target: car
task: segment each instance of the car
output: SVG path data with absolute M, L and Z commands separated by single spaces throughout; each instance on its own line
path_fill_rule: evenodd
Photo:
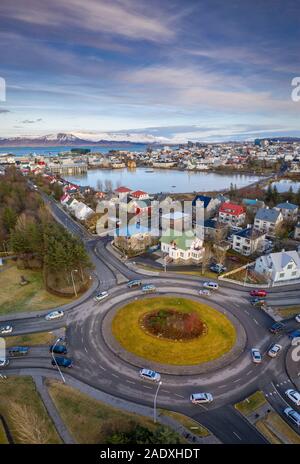
M 207 281 L 203 283 L 203 287 L 208 289 L 217 290 L 219 287 L 220 286 L 216 283 L 211 281 Z
M 290 407 L 284 409 L 284 412 L 287 416 L 291 420 L 299 427 L 300 425 L 300 414 L 294 410 Z
M 28 354 L 29 348 L 25 346 L 13 346 L 8 348 L 8 354 L 11 356 L 23 356 Z
M 280 322 L 277 322 L 273 324 L 269 329 L 269 331 L 273 334 L 277 334 L 283 332 L 284 328 L 285 330 L 285 326 L 284 324 Z
M 273 344 L 270 348 L 268 352 L 268 354 L 269 356 L 274 358 L 275 357 L 279 354 L 282 349 L 282 346 L 278 344 Z
M 199 291 L 199 295 L 210 296 L 211 294 L 210 290 L 206 289 L 200 289 Z
M 213 401 L 213 397 L 211 393 L 194 393 L 190 395 L 190 401 L 194 404 L 198 404 L 209 403 Z
M 55 356 L 52 360 L 51 362 L 53 366 L 59 365 L 57 366 L 62 367 L 68 368 L 72 367 L 73 363 L 73 361 L 72 360 L 65 357 L 63 357 Z
M 142 287 L 142 292 L 145 293 L 152 293 L 156 292 L 156 288 L 155 285 L 151 284 L 147 284 Z
M 300 323 L 300 314 L 299 314 L 295 316 L 295 318 L 296 322 Z
M 258 364 L 262 362 L 262 357 L 260 352 L 259 349 L 255 348 L 253 348 L 252 350 L 251 348 L 251 353 L 252 359 L 254 363 Z
M 57 310 L 49 313 L 45 316 L 45 319 L 48 321 L 62 318 L 64 316 L 64 312 L 61 310 Z
M 267 292 L 264 290 L 253 290 L 250 292 L 250 296 L 255 297 L 263 297 L 263 298 L 267 296 Z
M 289 389 L 285 391 L 286 396 L 293 402 L 298 406 L 300 406 L 300 392 L 296 390 L 290 389 Z
M 127 287 L 130 288 L 140 287 L 142 285 L 142 281 L 140 280 L 131 280 L 133 281 L 129 281 L 127 284 Z
M 49 347 L 49 352 L 53 353 L 62 354 L 67 354 L 68 351 L 66 346 L 64 345 L 53 345 Z
M 215 273 L 220 274 L 226 271 L 227 269 L 226 267 L 220 264 L 214 264 L 210 266 L 210 270 Z
M 250 299 L 250 304 L 255 307 L 259 307 L 261 308 L 265 306 L 266 306 L 266 304 L 265 300 L 257 297 Z
M 5 367 L 9 364 L 9 360 L 5 358 L 0 358 L 0 368 L 4 368 Z
M 98 302 L 106 298 L 107 296 L 108 298 L 108 293 L 107 291 L 103 291 L 99 293 L 94 297 L 94 301 Z
M 296 330 L 289 332 L 290 333 L 288 335 L 290 339 L 292 339 L 300 337 L 300 330 Z
M 0 334 L 5 335 L 5 334 L 9 334 L 13 332 L 13 327 L 10 325 L 6 325 L 8 326 L 1 326 L 0 329 Z
M 140 377 L 144 379 L 149 380 L 156 382 L 159 382 L 161 378 L 161 375 L 157 372 L 156 371 L 144 368 L 142 369 L 141 369 L 139 373 Z

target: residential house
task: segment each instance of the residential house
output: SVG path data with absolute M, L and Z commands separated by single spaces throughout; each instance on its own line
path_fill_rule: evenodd
M 193 216 L 194 220 L 199 219 L 201 219 L 201 212 L 200 214 L 198 208 L 203 208 L 204 212 L 204 219 L 208 219 L 215 215 L 216 212 L 221 202 L 221 201 L 216 198 L 213 198 L 209 196 L 203 195 L 196 195 L 192 202 L 193 214 Z M 197 211 L 197 216 L 196 214 Z
M 192 231 L 188 231 L 183 233 L 179 233 L 174 230 L 170 229 L 162 235 L 160 239 L 161 249 L 163 253 L 166 253 L 169 258 L 175 261 L 189 261 L 198 263 L 201 262 L 204 253 L 203 240 L 199 239 L 195 235 Z
M 257 212 L 254 221 L 254 229 L 258 231 L 265 232 L 267 235 L 274 236 L 276 232 L 276 228 L 282 223 L 283 219 L 282 213 L 276 209 L 272 209 L 268 208 L 260 208 Z
M 294 237 L 296 240 L 300 240 L 300 222 L 296 224 L 294 232 Z
M 121 226 L 115 229 L 114 233 L 114 237 L 113 244 L 118 248 L 128 254 L 138 254 L 143 253 L 151 246 L 157 243 L 158 239 L 159 231 L 153 231 L 147 227 L 143 226 L 138 222 L 134 222 L 133 224 L 129 224 L 125 226 Z
M 114 193 L 119 197 L 117 198 L 122 199 L 126 198 L 126 196 L 130 194 L 131 191 L 132 190 L 128 188 L 123 186 L 121 186 L 114 190 Z
M 299 209 L 298 205 L 293 204 L 288 201 L 286 201 L 275 206 L 275 209 L 281 212 L 282 215 L 284 220 L 289 221 L 296 222 L 297 220 L 298 213 Z
M 221 205 L 219 209 L 219 220 L 220 222 L 228 224 L 232 226 L 238 226 L 244 223 L 245 222 L 246 214 L 245 206 L 236 204 L 230 202 L 226 202 L 222 204 Z
M 137 200 L 145 200 L 149 198 L 149 194 L 143 191 L 139 190 L 133 192 L 131 192 L 130 195 L 132 199 Z
M 256 230 L 251 226 L 247 226 L 246 228 L 240 231 L 233 234 L 232 236 L 233 240 L 232 247 L 233 249 L 243 255 L 247 256 L 251 255 L 255 253 L 262 253 L 265 249 L 266 237 L 266 233 Z
M 165 231 L 169 229 L 175 230 L 180 232 L 181 231 L 189 230 L 191 227 L 191 218 L 189 214 L 183 213 L 179 211 L 173 211 L 162 215 L 160 219 L 161 223 L 161 228 L 164 232 Z
M 294 250 L 292 251 L 284 251 L 283 251 L 262 256 L 256 259 L 255 267 L 255 271 L 260 274 L 265 276 L 269 280 L 273 283 L 292 280 L 300 278 L 300 258 L 298 252 Z
M 265 205 L 264 201 L 256 199 L 248 199 L 246 198 L 242 200 L 242 203 L 248 210 L 256 212 L 259 208 L 264 208 L 265 206 Z

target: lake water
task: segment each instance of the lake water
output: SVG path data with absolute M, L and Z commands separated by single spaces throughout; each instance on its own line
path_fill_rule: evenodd
M 14 154 L 17 156 L 26 156 L 30 154 L 45 155 L 57 156 L 60 153 L 69 151 L 73 148 L 80 148 L 89 149 L 92 153 L 96 152 L 105 154 L 112 150 L 117 150 L 138 152 L 142 152 L 146 150 L 147 145 L 141 144 L 136 144 L 128 146 L 113 144 L 115 145 L 91 146 L 72 146 L 36 147 L 0 147 L 0 153 L 9 153 Z
M 300 186 L 300 182 L 290 180 L 286 179 L 282 179 L 282 180 L 275 182 L 274 181 L 271 185 L 276 187 L 279 193 L 288 192 L 291 187 L 292 187 L 293 192 L 297 192 L 299 190 Z
M 103 188 L 105 187 L 105 180 L 111 181 L 113 188 L 122 185 L 135 190 L 140 189 L 150 193 L 168 192 L 181 193 L 203 191 L 218 191 L 229 188 L 231 183 L 239 187 L 246 186 L 260 179 L 256 176 L 237 174 L 230 174 L 226 175 L 213 173 L 158 169 L 154 169 L 152 173 L 146 172 L 147 168 L 139 168 L 132 170 L 125 168 L 123 169 L 115 169 L 111 170 L 105 169 L 96 169 L 88 171 L 86 174 L 69 176 L 63 176 L 68 180 L 82 186 L 90 186 L 95 188 L 99 188 L 99 180 L 102 184 Z

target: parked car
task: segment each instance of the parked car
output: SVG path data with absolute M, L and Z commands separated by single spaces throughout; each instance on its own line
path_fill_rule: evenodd
M 208 289 L 217 290 L 219 287 L 218 283 L 216 283 L 211 281 L 207 281 L 203 283 L 203 287 Z
M 220 274 L 226 271 L 227 269 L 226 267 L 220 264 L 214 264 L 210 266 L 210 270 L 215 273 Z
M 269 331 L 273 334 L 277 334 L 283 332 L 283 331 L 285 328 L 285 324 L 284 324 L 280 322 L 275 322 L 269 329 Z
M 53 358 L 51 362 L 53 366 L 59 365 L 57 366 L 62 367 L 68 368 L 72 367 L 73 363 L 73 361 L 72 360 L 65 357 L 63 357 L 55 356 L 55 361 Z
M 300 414 L 294 410 L 290 407 L 289 407 L 285 409 L 284 408 L 284 412 L 291 421 L 299 427 L 300 425 Z
M 9 334 L 13 332 L 13 327 L 11 325 L 8 325 L 0 327 L 0 334 L 5 335 L 5 334 Z
M 300 392 L 292 389 L 289 389 L 285 391 L 286 396 L 293 402 L 298 406 L 300 406 Z
M 155 371 L 148 369 L 144 368 L 140 370 L 140 377 L 144 379 L 153 381 L 158 382 L 160 381 L 161 377 L 159 373 Z
M 253 348 L 252 350 L 251 348 L 251 353 L 252 359 L 254 363 L 258 364 L 262 362 L 262 357 L 260 352 L 259 349 L 255 348 Z
M 299 314 L 295 316 L 295 318 L 296 322 L 300 323 L 300 314 Z
M 199 291 L 199 295 L 208 296 L 212 295 L 211 294 L 210 290 L 206 289 L 200 289 Z
M 155 285 L 151 284 L 147 284 L 142 287 L 142 292 L 145 293 L 152 293 L 156 292 L 156 288 Z
M 140 287 L 142 285 L 142 281 L 140 280 L 131 280 L 133 281 L 129 281 L 127 284 L 127 287 L 130 288 Z
M 108 298 L 108 293 L 107 291 L 103 291 L 99 293 L 94 297 L 94 301 L 98 302 L 106 298 L 107 296 Z
M 274 358 L 275 357 L 279 354 L 282 349 L 282 346 L 279 344 L 273 344 L 270 348 L 268 352 L 268 354 L 269 356 Z
M 296 330 L 289 332 L 290 333 L 288 335 L 290 339 L 292 339 L 300 337 L 300 330 Z
M 266 301 L 265 300 L 261 298 L 255 297 L 256 298 L 251 298 L 250 300 L 250 304 L 255 307 L 262 307 L 266 305 Z
M 61 310 L 57 310 L 49 313 L 45 316 L 45 319 L 48 321 L 62 318 L 64 316 L 64 312 Z
M 67 354 L 68 351 L 66 346 L 64 345 L 51 345 L 49 348 L 49 352 L 53 353 L 62 354 Z
M 13 346 L 8 348 L 8 354 L 11 356 L 24 356 L 28 354 L 29 348 L 25 346 Z
M 250 292 L 250 296 L 255 297 L 263 297 L 263 298 L 267 296 L 267 292 L 264 290 L 253 290 Z
M 211 393 L 195 393 L 190 395 L 190 401 L 194 404 L 196 404 L 209 403 L 213 401 L 213 397 Z
M 5 358 L 0 358 L 0 368 L 4 368 L 5 367 L 9 364 L 9 360 Z

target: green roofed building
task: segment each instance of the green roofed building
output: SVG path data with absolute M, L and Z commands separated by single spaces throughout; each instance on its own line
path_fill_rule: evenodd
M 162 252 L 167 254 L 169 258 L 175 261 L 181 260 L 184 261 L 188 261 L 201 262 L 203 255 L 204 251 L 203 244 L 203 240 L 199 238 L 191 231 L 183 232 L 181 233 L 171 229 L 165 231 L 160 239 L 161 248 Z

